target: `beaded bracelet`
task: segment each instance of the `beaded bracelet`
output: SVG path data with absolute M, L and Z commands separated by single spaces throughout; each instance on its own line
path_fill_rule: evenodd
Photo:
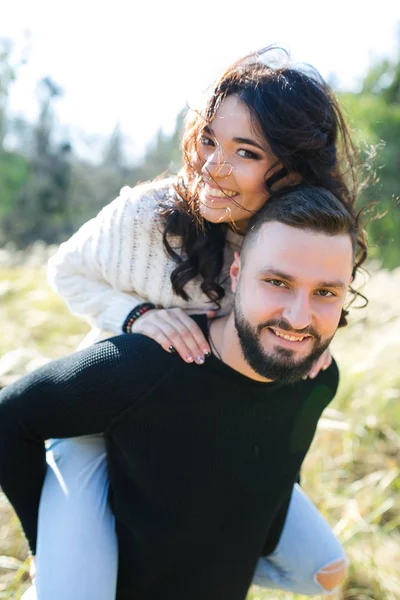
M 156 308 L 155 304 L 149 303 L 143 303 L 136 306 L 127 316 L 123 324 L 122 329 L 123 333 L 131 333 L 131 330 L 134 323 L 138 318 L 148 311 Z

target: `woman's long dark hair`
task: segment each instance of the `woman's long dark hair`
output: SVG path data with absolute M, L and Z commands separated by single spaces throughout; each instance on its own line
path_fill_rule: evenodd
M 240 60 L 227 69 L 213 87 L 204 108 L 199 111 L 189 111 L 186 118 L 182 142 L 183 166 L 176 184 L 177 199 L 175 205 L 165 211 L 164 245 L 168 254 L 177 264 L 171 275 L 171 282 L 175 293 L 188 300 L 184 287 L 191 280 L 198 275 L 202 277 L 201 289 L 211 301 L 218 305 L 225 292 L 218 280 L 223 264 L 223 254 L 227 224 L 214 224 L 202 219 L 199 214 L 197 198 L 202 163 L 197 152 L 197 140 L 207 124 L 212 121 L 217 110 L 227 96 L 237 95 L 247 107 L 255 129 L 262 134 L 282 167 L 270 177 L 266 172 L 265 186 L 271 197 L 280 186 L 275 185 L 290 172 L 299 175 L 303 183 L 325 188 L 342 200 L 351 211 L 355 211 L 355 202 L 359 191 L 357 154 L 340 108 L 332 91 L 316 70 L 309 67 L 302 69 L 291 66 L 270 66 L 265 63 L 265 56 L 277 48 L 267 48 Z M 362 232 L 359 237 L 356 270 L 366 259 L 366 246 Z M 170 235 L 179 236 L 181 240 L 181 255 L 170 246 L 168 239 Z

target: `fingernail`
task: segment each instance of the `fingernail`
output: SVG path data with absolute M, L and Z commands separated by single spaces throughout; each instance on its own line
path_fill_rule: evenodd
M 311 379 L 315 378 L 315 377 L 317 373 L 314 371 L 312 371 L 309 375 L 309 376 Z
M 168 350 L 172 353 L 176 353 L 176 350 L 171 344 L 168 348 Z
M 330 365 L 324 365 L 322 368 L 323 372 L 324 371 L 328 369 Z
M 207 350 L 204 350 L 204 352 L 205 358 L 209 358 L 211 356 L 211 352 Z
M 303 380 L 307 380 L 308 376 L 306 375 L 305 374 L 302 378 Z
M 205 360 L 203 356 L 198 356 L 196 359 L 196 363 L 201 364 L 202 364 L 206 361 Z
M 186 357 L 186 361 L 190 363 L 192 363 L 194 359 L 193 356 L 189 355 Z

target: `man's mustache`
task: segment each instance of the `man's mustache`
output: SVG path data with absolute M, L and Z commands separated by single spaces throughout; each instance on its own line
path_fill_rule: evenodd
M 301 329 L 294 329 L 286 320 L 282 319 L 272 319 L 274 320 L 269 320 L 257 326 L 257 332 L 259 333 L 266 328 L 275 327 L 285 331 L 289 333 L 304 335 L 306 334 L 310 335 L 316 339 L 319 339 L 320 337 L 317 331 L 313 328 L 309 326 Z

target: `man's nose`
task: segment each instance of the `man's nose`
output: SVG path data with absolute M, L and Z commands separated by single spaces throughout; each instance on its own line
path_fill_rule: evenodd
M 312 310 L 309 298 L 307 294 L 296 294 L 285 307 L 282 315 L 285 319 L 290 324 L 293 329 L 300 330 L 304 329 L 310 326 L 312 322 Z

